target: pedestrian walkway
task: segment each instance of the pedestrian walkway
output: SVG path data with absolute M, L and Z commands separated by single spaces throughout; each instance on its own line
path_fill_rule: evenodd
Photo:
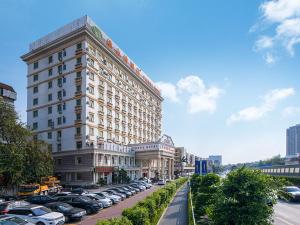
M 173 200 L 170 204 L 166 212 L 161 220 L 160 219 L 159 225 L 187 225 L 188 223 L 188 191 L 187 184 L 185 184 L 181 190 L 177 192 L 177 193 Z

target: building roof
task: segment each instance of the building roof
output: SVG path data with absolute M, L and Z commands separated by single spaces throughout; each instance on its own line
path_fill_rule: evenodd
M 5 84 L 0 82 L 0 88 L 11 91 L 11 92 L 15 92 L 16 93 L 12 86 Z

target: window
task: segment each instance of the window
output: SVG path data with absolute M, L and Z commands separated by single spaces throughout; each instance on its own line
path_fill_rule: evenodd
M 81 127 L 76 127 L 76 135 L 81 135 Z
M 47 137 L 48 135 L 48 139 L 52 139 L 52 132 L 48 132 Z
M 52 119 L 48 119 L 48 127 L 52 127 L 53 124 Z
M 94 122 L 94 114 L 89 114 L 89 120 L 90 122 Z
M 66 83 L 66 77 L 63 77 L 63 83 Z
M 61 151 L 61 143 L 58 143 L 57 146 L 57 151 Z
M 63 105 L 59 104 L 57 106 L 57 111 L 58 113 L 62 113 L 62 106 Z
M 64 58 L 66 55 L 66 51 L 67 50 L 63 49 L 63 54 Z
M 94 136 L 94 128 L 90 127 L 89 130 L 89 134 L 90 136 Z
M 48 76 L 52 76 L 53 72 L 52 68 L 48 70 Z
M 78 50 L 82 49 L 82 43 L 77 43 L 76 49 Z
M 81 120 L 81 113 L 76 113 L 76 120 Z
M 62 131 L 60 130 L 58 131 L 57 132 L 57 140 L 60 140 L 62 136 Z
M 81 71 L 80 71 L 76 73 L 76 77 L 79 78 L 81 77 Z
M 94 81 L 94 77 L 95 77 L 94 73 L 89 73 L 89 79 Z
M 92 108 L 94 108 L 94 101 L 93 100 L 89 100 L 89 106 Z
M 82 143 L 83 142 L 80 141 L 76 142 L 76 147 L 77 149 L 81 149 L 82 147 Z
M 34 98 L 33 101 L 33 105 L 37 105 L 38 103 L 38 98 Z
M 50 105 L 48 108 L 48 114 L 52 114 L 52 107 Z
M 58 73 L 61 74 L 62 72 L 62 65 L 59 65 L 58 68 Z
M 63 123 L 66 123 L 66 117 L 64 116 L 62 117 Z
M 57 120 L 57 124 L 60 125 L 62 124 L 62 117 L 58 117 Z
M 65 97 L 66 96 L 66 92 L 63 88 L 63 96 Z
M 66 70 L 66 66 L 67 65 L 63 64 L 63 70 Z
M 52 83 L 53 85 L 52 81 L 49 81 L 48 84 L 48 89 L 51 89 L 52 87 Z
M 36 122 L 34 122 L 32 128 L 33 126 L 33 130 L 39 129 L 38 128 L 38 123 Z
M 77 99 L 76 102 L 76 106 L 81 106 L 81 99 Z
M 48 57 L 48 62 L 50 65 L 53 61 L 53 56 L 52 55 Z
M 52 94 L 48 94 L 48 101 L 52 101 Z
M 66 102 L 64 102 L 63 105 L 63 110 L 66 110 Z
M 62 159 L 56 159 L 56 161 L 57 165 L 61 165 L 62 163 Z
M 81 64 L 81 57 L 80 57 L 76 59 L 76 64 Z
M 33 87 L 33 93 L 38 93 L 38 86 L 34 86 L 36 87 Z
M 94 87 L 93 86 L 89 86 L 89 93 L 93 95 L 94 93 Z
M 57 83 L 58 87 L 62 87 L 62 78 L 58 78 Z
M 62 98 L 62 91 L 58 91 L 57 94 L 57 98 L 60 99 Z
M 81 85 L 77 85 L 76 87 L 76 91 L 79 92 L 81 92 Z
M 77 165 L 82 164 L 83 160 L 82 162 L 82 157 L 77 156 L 76 158 L 75 156 L 75 164 Z
M 37 69 L 39 65 L 37 60 L 35 63 L 34 61 L 33 68 L 33 69 Z
M 33 111 L 33 115 L 34 119 L 36 117 L 38 117 L 38 110 L 34 110 L 36 111 Z
M 38 81 L 38 74 L 34 74 L 33 77 L 33 81 Z
M 60 60 L 61 62 L 62 58 L 62 52 L 58 52 L 58 60 Z

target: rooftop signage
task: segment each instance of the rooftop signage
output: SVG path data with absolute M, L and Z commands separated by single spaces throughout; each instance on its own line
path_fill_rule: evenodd
M 30 44 L 29 51 L 35 50 L 47 44 L 68 34 L 84 27 L 88 28 L 94 35 L 97 39 L 105 44 L 112 52 L 115 55 L 121 60 L 139 77 L 143 79 L 145 83 L 151 87 L 159 95 L 161 95 L 160 91 L 154 84 L 151 80 L 142 70 L 137 67 L 133 61 L 109 38 L 109 36 L 104 33 L 95 23 L 91 18 L 87 16 L 82 16 L 84 17 L 79 18 L 51 33 L 45 36 Z

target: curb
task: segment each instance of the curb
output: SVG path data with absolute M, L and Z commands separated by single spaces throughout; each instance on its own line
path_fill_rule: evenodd
M 178 189 L 175 193 L 167 207 L 165 208 L 161 216 L 156 225 L 158 225 L 162 219 L 166 212 L 169 207 L 169 206 L 173 201 L 178 192 L 183 188 L 181 187 L 187 183 L 185 183 L 179 188 Z

